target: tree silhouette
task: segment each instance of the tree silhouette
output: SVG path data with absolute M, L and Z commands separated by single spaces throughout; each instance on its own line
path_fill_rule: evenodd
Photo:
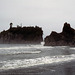
M 10 30 L 12 27 L 13 23 L 10 23 Z

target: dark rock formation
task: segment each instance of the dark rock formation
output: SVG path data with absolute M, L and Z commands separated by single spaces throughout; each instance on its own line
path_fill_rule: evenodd
M 52 31 L 52 33 L 44 39 L 46 47 L 47 46 L 75 46 L 75 30 L 69 26 L 71 25 L 67 23 L 65 23 L 63 29 L 61 33 L 58 33 L 54 31 Z
M 42 28 L 41 28 L 37 26 L 35 27 L 13 27 L 5 31 L 2 31 L 0 34 L 0 43 L 5 43 L 3 44 L 8 43 L 12 43 L 15 44 L 13 43 L 17 44 L 19 43 L 22 44 L 22 43 L 29 44 L 39 44 L 42 40 L 43 42 L 43 38 L 42 37 L 43 33 Z

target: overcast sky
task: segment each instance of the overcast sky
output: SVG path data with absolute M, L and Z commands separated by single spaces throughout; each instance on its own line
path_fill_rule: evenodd
M 20 25 L 22 23 L 23 26 L 32 26 L 30 25 L 34 26 L 37 25 L 43 28 L 44 32 L 44 36 L 45 36 L 51 33 L 51 31 L 55 31 L 60 32 L 62 31 L 62 29 L 64 22 L 67 22 L 71 24 L 71 27 L 75 28 L 75 0 L 0 0 L 0 31 L 10 28 L 9 27 L 10 22 L 14 23 L 13 24 L 13 26 Z

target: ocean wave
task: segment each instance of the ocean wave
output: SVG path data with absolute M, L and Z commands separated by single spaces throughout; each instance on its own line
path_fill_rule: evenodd
M 36 51 L 26 51 L 22 50 L 24 51 L 10 51 L 1 53 L 0 51 L 0 55 L 12 55 L 25 54 L 37 54 L 42 52 L 40 50 Z
M 0 55 L 4 55 L 13 54 L 26 54 L 39 53 L 43 50 L 43 51 L 46 50 L 51 50 L 55 47 L 46 47 L 48 46 L 44 47 L 46 46 L 36 45 L 30 45 L 26 46 L 21 46 L 9 47 L 4 47 L 0 48 Z
M 13 60 L 4 61 L 0 62 L 1 63 L 5 64 L 0 68 L 0 70 L 2 70 L 14 69 L 19 68 L 28 67 L 40 65 L 49 64 L 57 64 L 67 62 L 71 62 L 69 61 L 75 60 L 75 54 L 71 54 L 73 55 L 65 55 L 51 56 L 52 57 L 48 56 L 43 57 L 32 59 L 27 59 Z
M 48 48 L 46 49 L 51 48 L 55 48 L 51 46 L 47 46 L 37 45 L 28 45 L 26 46 L 20 46 L 10 47 L 12 46 L 6 47 L 1 47 L 0 50 L 10 50 L 17 49 L 15 50 L 20 49 L 35 49 L 33 48 L 38 49 L 43 49 Z
M 3 47 L 5 48 L 0 48 L 0 50 L 10 50 L 17 49 L 15 50 L 20 49 L 31 49 L 33 47 Z
M 70 48 L 70 49 L 75 50 L 75 46 L 74 48 Z

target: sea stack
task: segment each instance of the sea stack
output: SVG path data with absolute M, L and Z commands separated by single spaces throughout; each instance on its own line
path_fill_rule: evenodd
M 44 39 L 45 45 L 46 46 L 75 46 L 75 29 L 71 28 L 70 23 L 69 25 L 66 21 L 66 24 L 65 22 L 61 33 L 58 33 L 54 31 L 52 31 L 52 33 Z
M 23 27 L 19 26 L 15 27 L 12 27 L 12 23 L 10 23 L 10 28 L 9 29 L 5 31 L 5 30 L 0 33 L 0 43 L 3 44 L 40 44 L 41 42 L 42 40 L 43 42 L 43 36 L 42 38 L 43 32 L 42 28 L 41 28 L 37 26 L 33 27 L 34 26 L 30 27 Z

